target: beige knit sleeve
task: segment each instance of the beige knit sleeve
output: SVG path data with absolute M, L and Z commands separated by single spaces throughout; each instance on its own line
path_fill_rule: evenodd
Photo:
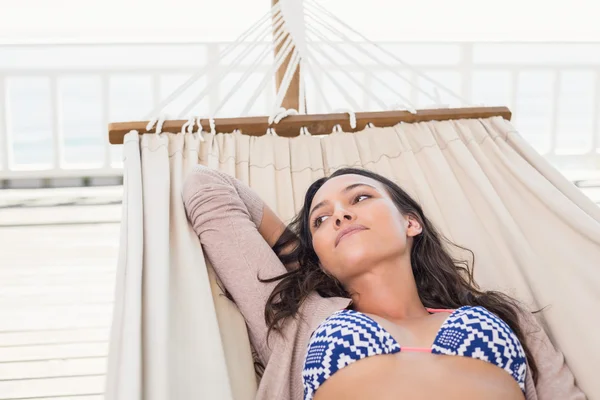
M 538 400 L 585 400 L 586 396 L 576 385 L 574 377 L 566 363 L 563 354 L 554 347 L 545 331 L 533 315 L 528 313 L 528 315 L 521 315 L 521 323 L 526 338 L 526 342 L 538 367 L 538 380 L 535 386 Z
M 251 341 L 264 362 L 268 361 L 271 351 L 266 342 L 267 328 L 264 315 L 266 302 L 277 283 L 261 283 L 258 278 L 265 279 L 277 276 L 287 272 L 279 259 L 257 230 L 262 213 L 262 202 L 252 191 L 240 182 L 236 182 L 229 176 L 204 167 L 197 167 L 185 181 L 182 194 L 187 216 L 200 240 L 205 253 L 224 286 L 232 296 L 247 324 Z

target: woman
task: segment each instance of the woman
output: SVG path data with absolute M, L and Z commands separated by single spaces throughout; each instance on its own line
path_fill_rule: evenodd
M 227 175 L 199 166 L 186 182 L 183 193 L 187 214 L 217 274 L 245 318 L 252 344 L 264 369 L 257 398 L 274 399 L 436 399 L 584 399 L 560 353 L 556 351 L 531 314 L 524 312 L 516 301 L 501 293 L 478 290 L 466 262 L 452 259 L 443 245 L 442 239 L 415 201 L 394 183 L 374 173 L 359 169 L 342 169 L 313 183 L 308 189 L 302 210 L 287 228 L 250 188 Z

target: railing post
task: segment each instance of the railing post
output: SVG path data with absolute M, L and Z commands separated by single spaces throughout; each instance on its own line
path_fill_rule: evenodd
M 363 80 L 365 87 L 370 89 L 373 84 L 373 80 L 371 74 L 369 74 L 363 73 Z M 370 107 L 371 99 L 363 94 L 363 108 L 366 110 L 370 110 Z
M 595 78 L 596 81 L 594 95 L 594 103 L 592 112 L 593 114 L 592 135 L 592 139 L 591 154 L 600 154 L 600 69 L 596 69 Z
M 160 104 L 161 100 L 160 77 L 158 73 L 154 72 L 151 76 L 152 93 L 153 99 L 152 97 L 153 104 L 152 109 L 156 108 Z
M 550 132 L 550 146 L 549 155 L 556 155 L 559 116 L 560 100 L 561 75 L 561 71 L 557 69 L 555 72 L 555 76 L 552 95 L 553 97 L 552 112 Z
M 513 124 L 515 124 L 518 117 L 518 101 L 519 79 L 519 70 L 513 68 L 510 72 L 511 83 L 510 104 L 509 106 L 511 110 L 513 115 L 512 120 Z
M 207 51 L 207 65 L 214 65 L 215 67 L 211 68 L 208 73 L 206 79 L 207 85 L 211 82 L 218 79 L 218 72 L 220 68 L 217 66 L 221 61 L 219 57 L 220 51 L 220 43 L 209 43 Z M 210 91 L 208 98 L 209 100 L 208 108 L 210 115 L 208 116 L 213 117 L 215 116 L 213 114 L 220 101 L 220 83 L 217 83 L 214 89 Z
M 109 122 L 110 98 L 110 92 L 109 88 L 110 83 L 108 74 L 104 73 L 100 75 L 101 87 L 101 97 L 102 107 L 101 114 L 102 126 L 107 127 Z M 112 161 L 111 152 L 111 146 L 108 140 L 108 135 L 103 135 L 104 151 L 104 168 L 111 168 Z
M 6 113 L 8 99 L 8 95 L 5 77 L 0 75 L 0 146 L 0 171 L 7 172 L 11 163 L 10 156 L 10 144 L 8 138 L 8 128 L 7 111 Z
M 461 97 L 471 103 L 472 99 L 472 86 L 473 64 L 473 43 L 461 43 L 460 46 L 460 63 L 459 68 L 461 76 Z
M 408 78 L 411 83 L 409 90 L 409 98 L 412 104 L 417 108 L 420 106 L 419 95 L 419 90 L 418 90 L 420 83 L 420 79 L 417 74 L 413 71 L 408 71 L 409 76 Z M 402 70 L 405 71 L 407 70 Z
M 53 144 L 53 169 L 58 170 L 62 169 L 63 158 L 64 154 L 60 116 L 60 99 L 58 87 L 58 76 L 53 74 L 50 77 L 50 93 L 52 126 Z

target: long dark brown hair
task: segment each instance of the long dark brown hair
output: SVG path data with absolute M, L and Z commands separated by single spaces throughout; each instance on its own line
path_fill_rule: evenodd
M 482 306 L 505 321 L 515 333 L 524 348 L 528 364 L 531 369 L 533 379 L 537 380 L 537 366 L 526 344 L 523 331 L 519 325 L 518 313 L 524 311 L 516 300 L 501 292 L 481 290 L 474 280 L 473 275 L 474 254 L 469 250 L 455 244 L 443 237 L 425 216 L 420 205 L 395 183 L 388 179 L 368 170 L 352 168 L 344 168 L 336 171 L 329 176 L 318 179 L 308 189 L 305 196 L 303 208 L 288 226 L 272 248 L 289 271 L 285 274 L 267 279 L 259 279 L 263 282 L 278 282 L 267 302 L 265 310 L 265 317 L 269 330 L 269 335 L 274 331 L 279 331 L 287 318 L 296 317 L 300 306 L 310 293 L 314 291 L 324 297 L 339 297 L 350 298 L 350 295 L 338 280 L 328 275 L 321 269 L 318 258 L 312 245 L 309 218 L 310 207 L 314 196 L 321 186 L 331 178 L 342 175 L 353 174 L 365 176 L 382 183 L 393 201 L 403 215 L 411 215 L 419 221 L 422 227 L 422 233 L 415 237 L 410 254 L 412 270 L 420 299 L 425 307 L 453 309 L 463 306 Z M 471 268 L 468 261 L 454 259 L 443 245 L 452 246 L 468 252 L 471 256 Z

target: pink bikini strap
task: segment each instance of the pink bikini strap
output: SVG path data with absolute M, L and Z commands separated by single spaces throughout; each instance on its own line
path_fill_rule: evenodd
M 418 352 L 429 353 L 433 352 L 431 348 L 411 347 L 406 347 L 402 346 L 401 349 L 402 352 Z M 426 308 L 428 312 L 433 313 L 439 313 L 444 312 L 451 313 L 456 310 L 450 309 L 440 309 Z
M 451 313 L 455 311 L 454 309 L 440 309 L 426 308 L 428 312 L 434 313 L 438 313 L 445 312 Z
M 401 346 L 401 352 L 416 352 L 431 353 L 433 349 L 429 348 L 413 347 L 407 347 Z

